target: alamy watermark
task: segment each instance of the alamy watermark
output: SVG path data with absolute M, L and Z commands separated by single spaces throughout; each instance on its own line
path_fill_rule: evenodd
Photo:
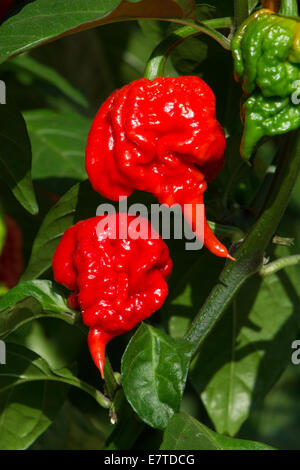
M 6 104 L 6 85 L 4 81 L 0 80 L 0 104 Z
M 296 90 L 291 94 L 291 102 L 295 105 L 299 105 L 300 103 L 300 80 L 295 80 L 292 85 L 292 88 Z
M 296 365 L 300 365 L 300 340 L 295 340 L 292 344 L 291 348 L 295 350 L 292 355 L 291 358 L 291 360 L 292 364 Z
M 0 340 L 0 365 L 5 365 L 6 363 L 6 345 L 4 341 Z
M 150 211 L 146 205 L 139 203 L 133 204 L 128 207 L 127 202 L 127 198 L 121 196 L 118 203 L 119 221 L 119 225 L 117 228 L 111 219 L 107 215 L 116 214 L 117 210 L 113 204 L 108 203 L 99 205 L 96 214 L 98 216 L 105 216 L 97 225 L 96 232 L 100 238 L 104 233 L 109 238 L 114 239 L 118 238 L 123 239 L 129 238 L 134 239 L 154 239 L 159 238 L 159 232 L 164 240 L 175 239 L 183 239 L 187 240 L 185 244 L 186 251 L 199 250 L 203 247 L 204 241 L 204 223 L 205 217 L 204 208 L 204 204 L 185 204 L 182 206 L 175 204 L 169 207 L 167 205 L 151 204 Z M 152 227 L 150 235 L 147 225 L 143 224 L 143 219 L 148 219 Z M 127 216 L 122 218 L 122 214 L 134 215 L 134 219 L 128 223 Z M 194 233 L 190 224 L 193 223 Z

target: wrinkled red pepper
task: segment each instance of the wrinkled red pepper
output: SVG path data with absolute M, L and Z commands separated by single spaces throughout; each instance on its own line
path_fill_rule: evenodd
M 53 258 L 53 268 L 55 280 L 74 292 L 68 298 L 69 307 L 81 310 L 84 323 L 90 328 L 88 338 L 89 347 L 92 357 L 102 376 L 104 376 L 105 346 L 114 337 L 130 330 L 138 323 L 149 316 L 161 307 L 168 293 L 167 279 L 171 273 L 172 265 L 167 246 L 159 236 L 151 238 L 151 226 L 147 219 L 138 218 L 141 223 L 141 228 L 132 229 L 132 222 L 136 223 L 137 218 L 126 214 L 112 214 L 108 216 L 98 216 L 78 223 L 67 230 L 60 241 Z M 147 230 L 148 239 L 134 238 L 133 231 Z M 126 224 L 123 235 L 119 231 L 119 222 Z
M 225 136 L 222 128 L 216 119 L 216 109 L 215 96 L 207 84 L 197 76 L 187 77 L 159 77 L 152 81 L 144 78 L 135 81 L 112 93 L 100 108 L 90 130 L 86 151 L 86 170 L 94 189 L 104 196 L 113 200 L 118 200 L 120 196 L 129 196 L 136 189 L 149 192 L 155 195 L 161 204 L 171 205 L 180 204 L 182 208 L 186 204 L 192 205 L 190 212 L 185 211 L 185 215 L 197 236 L 203 238 L 202 234 L 197 230 L 194 212 L 195 204 L 203 204 L 203 198 L 208 182 L 216 177 L 224 164 Z M 231 258 L 226 248 L 215 237 L 205 219 L 204 224 L 204 245 L 216 255 Z
M 19 281 L 23 268 L 23 238 L 21 230 L 15 221 L 10 216 L 5 216 L 6 232 L 6 236 L 2 252 L 0 256 L 0 284 L 4 285 L 8 288 L 14 287 Z

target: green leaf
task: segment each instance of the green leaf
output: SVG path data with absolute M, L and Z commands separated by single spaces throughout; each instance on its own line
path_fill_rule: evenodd
M 91 124 L 90 120 L 77 114 L 58 113 L 50 110 L 37 110 L 24 113 L 24 116 L 31 142 L 32 148 L 32 177 L 39 180 L 39 184 L 49 191 L 60 193 L 62 184 L 57 178 L 71 178 L 79 181 L 86 179 L 86 175 L 84 163 L 85 148 L 87 137 Z
M 122 382 L 125 395 L 134 410 L 144 422 L 155 428 L 164 429 L 175 412 L 179 410 L 180 404 L 184 389 L 190 360 L 190 345 L 182 340 L 174 340 L 161 331 L 142 323 L 128 345 L 122 359 Z
M 280 450 L 287 450 L 292 449 L 299 450 L 299 440 L 300 406 L 299 397 L 300 375 L 300 368 L 291 363 L 284 373 L 280 380 L 276 385 L 268 394 L 261 405 L 253 412 L 238 434 L 242 438 L 246 438 L 250 435 L 255 435 L 255 439 L 270 443 Z
M 196 0 L 197 8 L 197 10 L 202 10 L 208 7 L 210 8 L 214 8 L 216 11 L 214 16 L 216 17 L 225 16 L 233 16 L 234 12 L 234 2 L 232 1 L 216 0 Z
M 79 322 L 76 328 L 71 324 L 64 321 L 57 321 L 57 317 L 53 317 L 45 312 L 40 318 L 29 321 L 12 332 L 5 340 L 11 343 L 18 344 L 34 352 L 45 360 L 53 371 L 67 367 L 73 367 L 78 358 L 81 357 L 83 351 L 87 349 L 87 329 Z
M 43 360 L 37 359 L 35 355 L 29 351 L 11 344 L 7 345 L 7 365 L 1 365 L 0 370 L 0 446 L 1 450 L 21 450 L 25 449 L 33 443 L 48 427 L 52 422 L 62 405 L 68 392 L 69 387 L 62 383 L 58 383 L 50 382 L 51 378 L 51 373 L 47 368 Z
M 213 431 L 192 417 L 183 413 L 175 415 L 171 420 L 167 428 L 164 433 L 164 438 L 160 450 L 274 450 L 273 448 L 267 445 L 260 443 L 244 440 L 231 438 L 217 433 Z
M 258 4 L 260 2 L 257 0 L 248 0 L 248 6 L 249 16 L 252 13 Z
M 45 218 L 35 239 L 29 264 L 22 278 L 24 280 L 28 280 L 36 278 L 40 276 L 51 267 L 52 259 L 53 255 L 63 233 L 72 225 L 78 221 L 88 217 L 95 216 L 97 207 L 103 200 L 92 188 L 89 182 L 87 181 L 74 185 L 59 201 L 49 212 Z
M 10 60 L 8 64 L 9 67 L 17 71 L 25 71 L 31 74 L 36 78 L 41 80 L 55 87 L 62 93 L 76 103 L 86 108 L 87 102 L 85 98 L 80 91 L 75 88 L 63 77 L 57 72 L 53 69 L 41 63 L 29 56 L 24 54 L 24 55 L 16 57 Z
M 60 294 L 57 286 L 50 281 L 42 280 L 28 281 L 22 282 L 15 287 L 9 290 L 4 296 L 0 298 L 0 337 L 6 336 L 17 328 L 26 323 L 41 317 L 48 316 L 58 318 L 72 324 L 76 323 L 77 317 L 77 313 L 72 310 L 68 307 L 64 296 Z
M 68 385 L 74 386 L 88 393 L 96 399 L 101 406 L 109 407 L 109 401 L 99 392 L 89 385 L 79 380 L 67 369 L 56 371 L 51 370 L 46 361 L 27 349 L 8 342 L 6 352 L 6 365 L 1 365 L 0 370 L 0 446 L 1 450 L 25 449 L 35 441 L 39 435 L 43 433 L 51 423 L 62 405 L 68 391 Z
M 252 410 L 273 386 L 280 376 L 290 360 L 292 342 L 297 334 L 297 326 L 299 311 L 299 290 L 297 286 L 299 271 L 295 278 L 287 274 L 298 268 L 294 267 L 263 279 L 256 276 L 249 280 L 240 291 L 234 303 L 233 308 L 226 313 L 202 347 L 197 357 L 192 363 L 190 377 L 193 385 L 201 397 L 209 415 L 213 422 L 218 432 L 235 435 Z
M 0 172 L 2 177 L 22 206 L 32 214 L 38 213 L 38 208 L 32 184 L 31 173 L 31 151 L 30 144 L 24 120 L 19 111 L 7 105 L 2 104 L 0 107 Z
M 185 17 L 192 13 L 195 7 L 194 0 L 166 0 L 163 10 L 160 0 L 152 0 L 145 5 L 145 2 L 122 2 L 118 0 L 69 0 L 53 2 L 52 0 L 39 0 L 27 5 L 16 15 L 4 22 L 0 29 L 0 63 L 13 56 L 66 35 L 96 27 L 110 22 L 142 17 L 169 18 L 180 18 Z
M 186 17 L 193 14 L 196 8 L 196 4 L 194 0 L 173 0 L 173 3 L 178 5 L 181 8 L 184 15 Z
M 102 449 L 104 443 L 105 437 L 109 431 L 109 421 L 107 418 L 107 411 L 95 406 L 96 412 L 100 414 L 101 420 L 98 429 L 95 425 L 93 421 L 89 418 L 90 410 L 87 411 L 84 406 L 79 403 L 77 408 L 67 400 L 59 412 L 51 426 L 34 443 L 29 449 L 41 451 L 46 450 L 97 450 Z
M 298 1 L 296 0 L 282 0 L 279 12 L 280 15 L 292 16 L 298 18 Z

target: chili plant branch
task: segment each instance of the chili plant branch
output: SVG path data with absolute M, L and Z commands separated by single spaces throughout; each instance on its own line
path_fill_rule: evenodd
M 185 336 L 193 346 L 194 355 L 222 316 L 240 288 L 249 277 L 259 271 L 262 267 L 265 251 L 276 230 L 288 204 L 289 198 L 296 182 L 300 167 L 300 130 L 290 135 L 289 144 L 287 151 L 282 152 L 279 164 L 270 189 L 260 216 L 241 245 L 234 254 L 237 262 L 228 262 L 220 276 L 218 284 L 214 287 L 205 303 L 197 315 Z
M 84 391 L 94 398 L 100 406 L 106 409 L 110 408 L 112 404 L 112 402 L 98 390 L 93 387 L 87 383 L 76 378 L 75 379 L 71 377 L 66 377 L 62 376 L 59 380 L 65 383 L 73 386 Z M 58 379 L 47 379 L 50 380 L 57 380 L 58 382 Z
M 107 391 L 108 394 L 111 399 L 113 399 L 119 387 L 119 386 L 117 382 L 110 362 L 107 355 L 106 356 L 104 370 L 105 384 Z
M 293 266 L 299 264 L 300 262 L 300 255 L 291 255 L 293 256 L 289 256 L 282 258 L 278 259 L 262 267 L 260 271 L 260 275 L 264 277 L 275 273 L 282 269 L 283 269 L 289 266 Z
M 165 38 L 154 50 L 149 60 L 148 60 L 144 75 L 147 78 L 151 80 L 159 76 L 163 76 L 167 60 L 172 51 L 179 45 L 187 39 L 194 37 L 202 33 L 205 33 L 214 39 L 227 50 L 230 50 L 230 41 L 225 36 L 214 29 L 215 28 L 229 28 L 231 25 L 231 18 L 222 18 L 220 19 L 203 21 L 203 22 L 194 26 L 196 27 L 186 26 L 180 28 Z
M 229 225 L 225 225 L 216 223 L 211 221 L 207 221 L 214 234 L 218 236 L 222 236 L 232 240 L 232 242 L 237 242 L 241 241 L 244 237 L 244 233 L 237 227 Z
M 281 5 L 279 12 L 282 15 L 290 16 L 294 16 L 297 17 L 298 15 L 298 5 L 297 0 L 282 0 Z

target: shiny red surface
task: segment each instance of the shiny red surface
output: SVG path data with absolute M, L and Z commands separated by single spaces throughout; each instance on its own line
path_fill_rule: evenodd
M 167 279 L 172 271 L 172 264 L 167 247 L 161 238 L 131 239 L 131 223 L 137 218 L 126 214 L 112 214 L 107 217 L 108 226 L 100 227 L 99 222 L 103 221 L 105 216 L 95 217 L 78 223 L 67 230 L 60 241 L 53 258 L 53 268 L 55 280 L 73 291 L 68 300 L 70 307 L 81 310 L 84 323 L 90 328 L 88 341 L 92 356 L 103 377 L 106 343 L 115 336 L 130 330 L 138 323 L 148 317 L 161 307 L 168 293 Z M 118 230 L 120 218 L 127 223 L 128 227 L 125 232 L 128 237 L 112 239 L 106 235 L 111 232 L 111 227 L 116 228 L 115 235 L 119 236 Z M 149 235 L 151 227 L 147 219 L 139 219 Z
M 203 204 L 203 196 L 207 186 L 206 183 L 216 177 L 224 163 L 225 138 L 223 130 L 216 118 L 216 109 L 215 96 L 207 84 L 199 77 L 159 77 L 152 81 L 144 78 L 135 81 L 114 92 L 100 108 L 90 131 L 86 151 L 86 170 L 94 189 L 107 198 L 117 201 L 120 196 L 129 196 L 135 189 L 149 192 L 155 195 L 161 204 L 171 205 L 176 204 Z M 214 236 L 205 220 L 204 243 L 213 253 L 223 257 L 229 256 L 227 250 Z M 193 229 L 198 236 L 194 220 L 190 220 Z

